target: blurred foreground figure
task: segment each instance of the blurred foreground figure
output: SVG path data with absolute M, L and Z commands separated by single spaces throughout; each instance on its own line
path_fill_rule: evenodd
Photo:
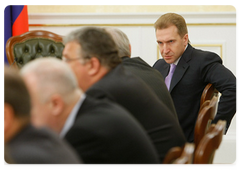
M 29 94 L 25 85 L 22 79 L 17 71 L 12 69 L 8 67 L 5 67 L 4 72 L 4 132 L 5 152 L 7 156 L 6 161 L 10 160 L 9 164 L 10 163 L 23 164 L 73 164 L 80 163 L 79 159 L 72 149 L 65 143 L 60 140 L 56 134 L 46 129 L 37 129 L 33 127 L 30 123 L 30 111 L 31 107 Z
M 121 59 L 118 54 L 118 49 L 110 34 L 106 32 L 103 28 L 93 27 L 86 27 L 81 29 L 74 31 L 67 36 L 65 40 L 66 45 L 63 51 L 63 60 L 68 63 L 74 72 L 77 78 L 79 87 L 82 87 L 86 94 L 97 99 L 107 99 L 117 103 L 129 111 L 134 118 L 136 118 L 143 127 L 151 139 L 158 153 L 160 163 L 169 149 L 175 146 L 183 146 L 185 143 L 185 138 L 177 119 L 177 117 L 163 104 L 149 87 L 139 78 L 125 69 L 121 63 Z M 131 131 L 131 129 L 127 127 L 126 131 Z
M 30 90 L 33 105 L 32 116 L 33 116 L 32 121 L 36 127 L 46 126 L 52 129 L 68 142 L 74 148 L 85 163 L 111 164 L 140 164 L 159 163 L 157 157 L 157 153 L 148 136 L 136 120 L 124 109 L 118 105 L 106 100 L 97 100 L 87 96 L 79 88 L 74 74 L 67 64 L 55 58 L 40 58 L 42 59 L 37 59 L 25 65 L 21 71 L 22 74 Z

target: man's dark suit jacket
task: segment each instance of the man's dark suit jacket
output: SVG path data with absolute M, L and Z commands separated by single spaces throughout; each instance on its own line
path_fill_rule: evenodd
M 130 58 L 128 57 L 122 57 L 123 62 L 122 63 L 125 69 L 130 72 L 132 73 L 144 81 L 154 92 L 157 96 L 170 110 L 173 114 L 177 116 L 176 112 L 175 107 L 170 94 L 166 86 L 162 75 L 157 70 L 152 68 L 152 67 L 139 57 Z
M 82 163 L 81 159 L 77 155 L 73 149 L 67 143 L 62 141 L 56 134 L 47 129 L 37 129 L 30 125 L 25 127 L 7 144 L 6 149 L 7 154 L 12 162 L 8 163 L 25 164 L 75 164 Z
M 81 106 L 79 110 L 74 124 L 64 137 L 72 146 L 78 153 L 81 157 L 84 163 L 90 164 L 152 164 L 159 163 L 156 150 L 152 144 L 150 139 L 144 130 L 138 122 L 124 109 L 118 105 L 110 101 L 104 100 L 98 100 L 87 96 Z
M 226 68 L 222 65 L 222 61 L 220 57 L 215 53 L 194 49 L 189 43 L 187 48 L 180 59 L 172 78 L 172 81 L 170 87 L 170 93 L 174 102 L 176 110 L 178 115 L 179 121 L 184 132 L 188 142 L 193 142 L 194 138 L 194 133 L 195 123 L 197 118 L 200 105 L 200 101 L 203 90 L 208 83 L 212 83 L 217 90 L 222 94 L 218 107 L 218 111 L 213 122 L 214 123 L 221 119 L 227 121 L 227 127 L 229 126 L 232 119 L 236 111 L 236 79 L 234 75 Z M 166 63 L 162 58 L 154 64 L 154 68 L 160 71 L 164 78 L 168 75 L 170 65 Z
M 180 126 L 177 118 L 170 111 L 157 97 L 153 92 L 142 80 L 135 76 L 131 73 L 126 71 L 120 63 L 116 68 L 112 70 L 107 74 L 100 80 L 87 90 L 87 92 L 85 93 L 98 99 L 107 98 L 119 104 L 129 111 L 140 123 L 144 128 L 150 137 L 157 150 L 160 162 L 162 161 L 166 154 L 169 149 L 175 146 L 183 146 L 186 141 L 183 133 Z

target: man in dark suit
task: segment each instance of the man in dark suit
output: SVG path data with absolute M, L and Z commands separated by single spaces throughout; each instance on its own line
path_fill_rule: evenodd
M 8 157 L 4 159 L 7 163 L 26 164 L 72 164 L 81 163 L 80 159 L 73 150 L 66 143 L 62 141 L 52 132 L 46 129 L 37 129 L 33 127 L 30 123 L 30 97 L 25 84 L 24 83 L 17 71 L 12 69 L 8 67 L 5 67 L 4 78 L 4 134 L 5 152 Z
M 106 31 L 111 34 L 112 37 L 117 46 L 119 51 L 119 55 L 122 59 L 122 65 L 124 66 L 125 70 L 132 73 L 142 80 L 152 89 L 157 96 L 168 108 L 175 116 L 177 116 L 175 108 L 172 99 L 168 90 L 166 87 L 164 80 L 161 74 L 161 73 L 152 67 L 139 57 L 135 57 L 131 58 L 131 46 L 128 38 L 126 34 L 120 30 L 115 28 L 109 27 L 105 27 Z
M 156 36 L 160 51 L 163 58 L 156 62 L 153 67 L 160 71 L 169 87 L 169 91 L 173 99 L 180 123 L 188 142 L 193 142 L 194 138 L 194 132 L 195 124 L 200 106 L 200 101 L 203 90 L 208 83 L 213 84 L 216 89 L 222 94 L 218 107 L 217 113 L 212 123 L 217 123 L 218 120 L 227 120 L 227 129 L 236 111 L 236 78 L 227 68 L 223 66 L 221 58 L 215 53 L 204 51 L 193 48 L 189 43 L 187 27 L 184 18 L 178 14 L 168 13 L 163 15 L 157 20 L 155 24 Z M 173 75 L 171 81 L 168 80 L 170 79 L 169 72 Z M 173 67 L 176 71 L 170 71 Z
M 55 58 L 41 58 L 33 61 L 27 64 L 22 68 L 21 72 L 30 90 L 30 93 L 33 99 L 33 108 L 32 112 L 34 125 L 39 127 L 46 126 L 52 129 L 69 143 L 81 157 L 84 163 L 101 164 L 142 164 L 159 163 L 156 150 L 152 144 L 150 139 L 139 123 L 124 109 L 118 105 L 107 100 L 97 100 L 85 95 L 78 87 L 74 74 L 67 64 Z M 43 67 L 47 65 L 49 67 Z
M 110 34 L 107 33 L 103 28 L 91 27 L 88 27 L 74 31 L 65 38 L 65 47 L 63 51 L 63 60 L 67 62 L 75 73 L 78 80 L 79 86 L 83 88 L 87 95 L 91 96 L 98 99 L 104 99 L 106 98 L 119 104 L 129 111 L 142 125 L 150 137 L 154 145 L 158 152 L 159 161 L 162 161 L 168 150 L 175 146 L 183 146 L 186 141 L 183 133 L 177 119 L 170 111 L 157 97 L 153 92 L 142 80 L 131 73 L 125 70 L 121 64 L 121 60 L 118 54 L 118 50 Z

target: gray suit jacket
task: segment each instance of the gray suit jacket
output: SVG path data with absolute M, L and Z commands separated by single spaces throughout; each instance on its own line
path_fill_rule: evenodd
M 165 84 L 163 76 L 157 70 L 153 68 L 143 60 L 139 57 L 135 57 L 131 58 L 127 57 L 122 57 L 122 61 L 123 60 L 122 64 L 126 70 L 132 73 L 144 81 L 154 92 L 157 96 L 169 109 L 175 116 L 177 116 L 174 104 L 170 94 Z
M 186 141 L 183 133 L 178 121 L 177 117 L 163 104 L 149 87 L 140 79 L 128 71 L 127 72 L 121 64 L 111 71 L 100 80 L 87 90 L 86 94 L 93 97 L 100 99 L 107 98 L 117 103 L 129 111 L 133 117 L 135 117 L 144 128 L 148 134 L 157 150 L 160 162 L 162 161 L 169 149 L 175 146 L 183 146 Z
M 74 124 L 71 128 L 66 134 L 65 138 L 74 148 L 81 157 L 85 163 L 98 164 L 152 164 L 159 163 L 156 150 L 150 140 L 146 133 L 139 123 L 124 109 L 118 105 L 108 100 L 97 100 L 87 96 L 79 110 Z
M 30 125 L 26 126 L 7 144 L 6 149 L 7 154 L 12 162 L 10 163 L 23 164 L 77 164 L 82 162 L 73 149 L 63 141 L 54 133 L 47 129 L 37 129 Z

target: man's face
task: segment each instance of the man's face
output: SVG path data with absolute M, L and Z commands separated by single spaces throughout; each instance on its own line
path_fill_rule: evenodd
M 182 37 L 178 34 L 178 30 L 176 26 L 172 25 L 167 28 L 163 29 L 157 29 L 156 32 L 156 37 L 159 47 L 160 52 L 163 58 L 166 62 L 170 64 L 175 62 L 183 53 L 187 44 L 188 44 L 188 34 L 186 34 Z
M 81 47 L 78 43 L 73 41 L 66 44 L 64 49 L 63 52 L 63 61 L 65 61 L 71 68 L 75 74 L 76 78 L 77 78 L 79 87 L 84 91 L 85 91 L 89 88 L 89 84 L 88 84 L 90 76 L 89 78 L 88 73 L 88 67 L 89 67 L 88 63 L 84 63 L 84 61 L 83 56 L 79 56 L 81 55 Z

